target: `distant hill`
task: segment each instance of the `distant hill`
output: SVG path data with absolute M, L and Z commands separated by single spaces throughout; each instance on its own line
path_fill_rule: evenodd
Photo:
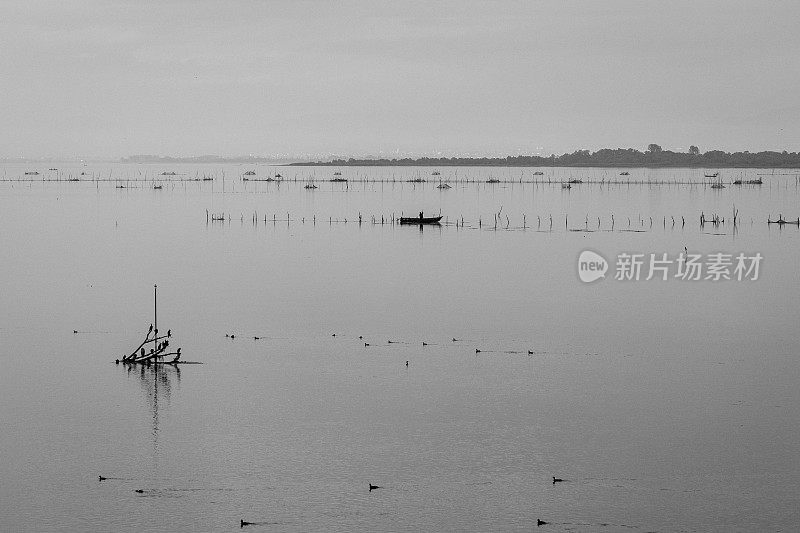
M 579 150 L 571 153 L 547 157 L 530 155 L 512 156 L 501 158 L 466 158 L 460 157 L 446 158 L 358 159 L 336 159 L 329 161 L 291 163 L 296 166 L 492 166 L 533 167 L 612 167 L 683 168 L 687 167 L 708 168 L 800 168 L 800 153 L 767 151 L 752 153 L 747 151 L 731 153 L 716 150 L 700 153 L 693 147 L 693 153 L 674 152 L 662 149 L 656 145 L 651 145 L 649 150 L 643 152 L 635 149 L 602 149 L 592 153 L 588 150 Z

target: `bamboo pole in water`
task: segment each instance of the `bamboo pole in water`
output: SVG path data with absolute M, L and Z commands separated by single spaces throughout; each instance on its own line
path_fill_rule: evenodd
M 157 318 L 157 285 L 154 285 L 154 327 L 155 337 L 159 336 L 158 335 Z

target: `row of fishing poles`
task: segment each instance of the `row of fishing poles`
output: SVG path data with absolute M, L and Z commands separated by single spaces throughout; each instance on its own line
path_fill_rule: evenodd
M 484 221 L 483 217 L 478 217 L 477 221 L 464 219 L 463 215 L 451 221 L 448 217 L 436 225 L 467 229 L 520 230 L 532 229 L 552 231 L 562 227 L 569 231 L 603 231 L 603 218 L 586 215 L 582 221 L 584 225 L 570 227 L 571 220 L 568 214 L 558 215 L 554 218 L 552 212 L 546 216 L 537 215 L 529 220 L 527 214 L 521 215 L 521 225 L 511 225 L 511 217 L 501 210 L 493 214 L 491 219 Z M 330 216 L 325 220 L 314 215 L 307 217 L 303 216 L 294 218 L 287 212 L 284 217 L 274 213 L 271 217 L 254 212 L 248 217 L 253 227 L 261 223 L 274 225 L 295 223 L 316 225 L 353 224 L 360 226 L 365 225 L 399 225 L 402 214 L 374 215 L 364 216 L 361 212 L 354 218 L 336 218 Z M 663 215 L 661 221 L 651 216 L 643 217 L 640 213 L 635 220 L 629 216 L 617 218 L 612 212 L 607 218 L 605 229 L 609 231 L 620 230 L 642 231 L 659 226 L 665 229 L 685 228 L 687 221 L 686 216 Z M 734 208 L 730 218 L 716 213 L 701 212 L 698 219 L 700 228 L 723 226 L 727 223 L 735 228 L 739 226 L 741 222 L 738 209 Z M 228 213 L 214 213 L 206 210 L 206 224 L 229 223 L 237 219 L 243 224 L 245 220 L 244 214 L 235 217 Z M 765 221 L 769 225 L 776 222 L 767 217 Z M 800 222 L 783 222 L 800 227 Z M 755 219 L 750 218 L 750 225 L 755 225 Z M 778 220 L 784 220 L 781 214 Z
M 282 182 L 311 184 L 330 183 L 347 189 L 351 183 L 366 184 L 388 183 L 395 184 L 408 184 L 415 187 L 429 184 L 444 189 L 454 185 L 484 184 L 488 186 L 499 185 L 534 185 L 563 186 L 570 185 L 566 190 L 583 185 L 669 187 L 674 186 L 687 186 L 691 188 L 720 188 L 718 181 L 675 179 L 670 180 L 614 178 L 558 178 L 554 176 L 512 179 L 488 178 L 440 178 L 428 180 L 421 178 L 378 178 L 365 175 L 340 179 L 319 179 L 314 176 L 301 176 L 296 174 L 292 177 L 266 178 L 249 178 L 237 177 L 233 179 L 226 179 L 228 183 L 240 183 L 245 186 L 262 183 L 279 186 Z M 73 182 L 114 183 L 118 185 L 145 183 L 222 182 L 224 188 L 226 178 L 224 170 L 220 175 L 196 171 L 194 175 L 173 173 L 150 174 L 146 171 L 132 177 L 113 177 L 113 170 L 105 178 L 100 174 L 89 174 L 85 171 L 75 175 L 61 172 L 54 176 L 42 174 L 11 177 L 4 175 L 0 181 L 15 182 Z M 788 187 L 793 181 L 794 187 L 800 187 L 800 175 L 794 174 L 794 180 L 769 180 L 766 184 L 770 189 L 774 185 Z M 735 180 L 725 185 L 741 188 L 753 188 L 762 187 L 761 183 L 750 183 L 746 180 Z M 793 174 L 778 174 L 781 176 Z

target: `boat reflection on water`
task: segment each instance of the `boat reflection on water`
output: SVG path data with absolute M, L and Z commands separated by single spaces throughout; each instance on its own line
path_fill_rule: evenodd
M 441 233 L 442 229 L 442 227 L 440 224 L 436 223 L 437 224 L 420 224 L 418 225 L 419 233 L 421 234 L 425 231 L 426 227 L 429 232 L 438 230 L 438 233 Z

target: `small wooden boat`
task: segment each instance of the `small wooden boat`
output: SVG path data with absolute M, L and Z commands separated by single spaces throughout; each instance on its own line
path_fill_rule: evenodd
M 443 217 L 441 215 L 434 217 L 400 217 L 400 224 L 406 225 L 407 224 L 411 225 L 434 224 L 439 224 Z
M 620 176 L 628 176 L 630 172 L 624 171 L 620 173 Z
M 332 179 L 331 178 L 330 182 L 335 182 L 337 183 L 341 182 L 345 182 L 349 181 L 345 178 L 337 177 Z
M 406 180 L 409 182 L 412 183 L 424 183 L 426 180 L 422 178 L 415 178 L 413 179 Z
M 768 218 L 768 224 L 777 224 L 780 226 L 788 224 L 791 225 L 796 225 L 800 228 L 800 217 L 795 221 L 788 221 L 783 218 L 780 214 L 778 219 L 773 221 Z
M 450 189 L 451 187 L 450 185 L 445 183 L 441 183 L 435 188 L 440 189 Z
M 249 170 L 243 173 L 245 174 L 242 175 L 249 176 L 255 176 L 256 174 L 257 173 L 253 170 Z
M 572 179 L 568 181 L 568 184 L 580 184 L 582 183 L 582 179 L 579 179 L 575 178 L 577 179 Z
M 163 186 L 159 184 L 160 185 L 154 185 L 153 188 L 155 190 L 159 190 L 163 189 Z
M 715 172 L 713 173 L 705 173 L 704 176 L 710 178 L 715 178 L 719 176 L 719 172 Z
M 500 183 L 500 180 L 496 178 L 491 178 L 487 180 L 486 183 Z
M 317 187 L 317 186 L 311 183 L 309 183 L 304 186 L 305 189 L 316 189 Z
M 532 174 L 535 176 L 543 176 L 544 174 L 544 172 L 540 171 L 536 171 Z

